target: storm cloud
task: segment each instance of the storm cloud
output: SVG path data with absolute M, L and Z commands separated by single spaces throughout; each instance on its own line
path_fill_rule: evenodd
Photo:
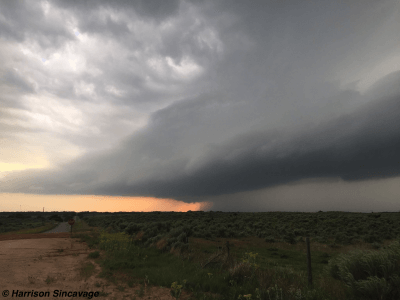
M 46 1 L 23 5 L 23 1 L 1 3 L 1 33 L 0 129 L 2 163 L 20 163 L 40 165 L 44 167 L 9 172 L 0 181 L 0 192 L 42 194 L 144 196 L 174 199 L 185 202 L 212 201 L 215 209 L 227 211 L 304 210 L 395 210 L 399 193 L 400 151 L 400 25 L 397 18 L 399 5 L 396 1 L 353 1 L 349 4 L 329 1 L 254 1 L 250 3 L 239 1 Z M 372 186 L 376 192 L 376 200 L 365 197 Z M 283 194 L 277 190 L 291 194 L 277 206 Z M 324 200 L 324 189 L 329 201 Z

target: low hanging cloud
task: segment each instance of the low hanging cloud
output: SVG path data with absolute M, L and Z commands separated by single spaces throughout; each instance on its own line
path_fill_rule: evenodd
M 185 121 L 185 114 L 178 114 L 171 118 L 174 109 L 183 110 L 186 103 L 168 108 L 158 114 L 148 129 L 126 141 L 118 151 L 96 157 L 85 156 L 72 164 L 64 167 L 63 171 L 51 176 L 63 179 L 53 182 L 49 177 L 45 183 L 49 193 L 59 192 L 62 185 L 63 192 L 72 193 L 87 193 L 91 194 L 153 196 L 161 198 L 189 199 L 201 196 L 212 196 L 254 190 L 288 183 L 308 178 L 341 178 L 346 181 L 359 181 L 371 179 L 367 176 L 375 174 L 383 179 L 399 176 L 400 160 L 398 155 L 400 148 L 400 122 L 398 116 L 400 112 L 400 95 L 382 98 L 362 106 L 354 112 L 313 127 L 309 125 L 304 129 L 299 130 L 277 129 L 270 131 L 254 131 L 239 135 L 220 143 L 211 143 L 205 146 L 199 143 L 198 156 L 184 155 L 184 151 L 179 149 L 184 128 L 175 135 L 165 133 L 175 124 L 179 124 L 179 115 Z M 69 176 L 62 175 L 65 171 Z

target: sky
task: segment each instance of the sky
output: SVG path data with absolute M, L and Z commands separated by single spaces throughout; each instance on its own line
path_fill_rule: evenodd
M 364 0 L 342 1 L 318 0 L 265 0 L 243 1 L 236 0 L 40 1 L 0 1 L 0 211 L 38 210 L 97 211 L 183 211 L 189 210 L 251 212 L 280 211 L 350 211 L 355 212 L 400 211 L 400 3 L 396 0 Z

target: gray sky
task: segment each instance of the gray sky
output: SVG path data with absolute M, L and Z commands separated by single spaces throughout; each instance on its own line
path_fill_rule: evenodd
M 400 4 L 397 0 L 311 1 L 288 0 L 284 1 L 178 1 L 173 0 L 109 1 L 1 1 L 0 9 L 0 192 L 46 195 L 103 195 L 173 199 L 187 203 L 212 202 L 212 210 L 231 211 L 307 211 L 330 210 L 353 211 L 400 211 Z

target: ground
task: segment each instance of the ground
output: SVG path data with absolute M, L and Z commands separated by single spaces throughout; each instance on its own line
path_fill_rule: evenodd
M 89 259 L 88 255 L 91 251 L 86 244 L 76 239 L 70 238 L 69 233 L 45 233 L 47 234 L 11 235 L 0 235 L 0 293 L 0 299 L 16 299 L 12 295 L 12 291 L 37 292 L 50 292 L 50 297 L 42 297 L 46 299 L 86 299 L 82 297 L 54 297 L 54 291 L 59 290 L 77 292 L 104 292 L 97 298 L 106 299 L 141 299 L 137 294 L 141 286 L 137 284 L 132 287 L 125 286 L 121 287 L 97 277 L 101 269 L 94 259 Z M 169 300 L 175 299 L 170 294 L 170 288 L 146 286 L 142 299 L 156 299 Z M 86 279 L 82 268 L 90 262 L 96 267 L 92 275 Z M 182 292 L 180 299 L 188 299 L 188 293 Z M 5 289 L 10 292 L 7 298 L 6 294 Z M 106 297 L 104 293 L 109 293 Z M 31 298 L 26 296 L 23 298 Z

